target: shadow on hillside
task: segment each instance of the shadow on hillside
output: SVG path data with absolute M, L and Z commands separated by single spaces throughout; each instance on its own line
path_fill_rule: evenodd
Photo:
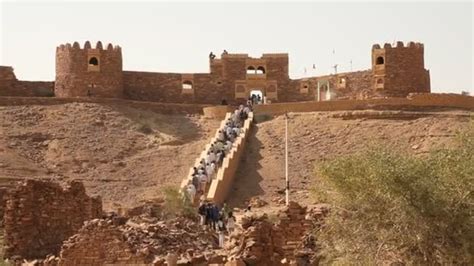
M 149 134 L 154 131 L 169 135 L 170 135 L 184 142 L 196 140 L 202 138 L 205 134 L 197 124 L 192 121 L 189 116 L 182 114 L 163 114 L 144 108 L 139 108 L 128 106 L 121 106 L 113 104 L 108 104 L 107 106 L 120 113 L 125 117 L 129 118 L 136 126 L 136 130 L 144 134 Z M 179 145 L 180 141 L 177 142 Z
M 251 197 L 255 196 L 262 195 L 264 192 L 260 185 L 261 181 L 263 180 L 262 176 L 257 172 L 261 168 L 260 161 L 263 158 L 260 153 L 262 143 L 256 136 L 259 127 L 253 127 L 249 137 L 248 142 L 240 162 L 238 170 L 237 170 L 233 185 L 227 199 L 228 204 L 233 207 L 237 207 L 241 208 L 246 207 L 246 203 Z

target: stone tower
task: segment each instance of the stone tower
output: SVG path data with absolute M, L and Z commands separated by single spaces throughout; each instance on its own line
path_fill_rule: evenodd
M 97 42 L 96 47 L 92 48 L 90 42 L 86 41 L 82 50 L 79 43 L 60 45 L 56 50 L 56 72 L 55 93 L 56 97 L 96 97 L 121 98 L 123 94 L 122 59 L 121 47 L 108 44 L 104 50 L 101 41 Z
M 420 43 L 409 42 L 406 46 L 400 40 L 395 47 L 387 43 L 382 48 L 377 44 L 373 45 L 372 50 L 372 59 L 373 89 L 379 94 L 392 97 L 406 97 L 409 93 L 416 92 L 430 92 L 430 78 L 429 71 L 424 68 L 424 46 Z

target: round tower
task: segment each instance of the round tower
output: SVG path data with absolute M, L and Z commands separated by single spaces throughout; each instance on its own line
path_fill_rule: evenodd
M 55 92 L 56 97 L 93 97 L 116 98 L 121 98 L 123 94 L 122 59 L 121 48 L 110 44 L 104 49 L 101 42 L 97 42 L 95 48 L 92 48 L 90 42 L 86 41 L 82 49 L 78 42 L 63 44 L 56 48 L 56 69 Z
M 430 80 L 429 71 L 424 68 L 424 45 L 421 43 L 408 42 L 406 46 L 400 41 L 393 46 L 387 42 L 382 47 L 377 44 L 373 45 L 372 50 L 372 63 L 373 89 L 383 95 L 394 97 L 406 97 L 409 93 L 416 92 L 430 92 Z

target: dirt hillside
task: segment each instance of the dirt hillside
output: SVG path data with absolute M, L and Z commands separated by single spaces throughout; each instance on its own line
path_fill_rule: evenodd
M 208 139 L 219 125 L 219 121 L 204 119 L 200 116 L 186 115 L 164 115 L 149 111 L 131 108 L 88 103 L 72 103 L 63 105 L 45 106 L 32 106 L 0 107 L 0 179 L 4 183 L 20 178 L 52 178 L 59 181 L 74 179 L 83 180 L 89 194 L 102 196 L 104 200 L 104 208 L 110 208 L 114 203 L 132 207 L 143 199 L 157 197 L 162 186 L 170 184 L 179 184 L 201 151 Z
M 457 131 L 467 126 L 470 119 L 470 112 L 456 111 L 451 111 L 431 113 L 420 113 L 385 111 L 355 111 L 349 112 L 290 113 L 289 132 L 289 168 L 291 199 L 311 205 L 310 188 L 318 183 L 313 171 L 319 162 L 345 154 L 349 154 L 362 149 L 372 143 L 393 145 L 420 155 L 426 154 L 431 148 L 446 145 L 451 145 Z M 259 196 L 268 202 L 284 197 L 285 177 L 285 163 L 284 146 L 285 124 L 284 116 L 279 116 L 268 121 L 257 123 L 254 128 L 235 179 L 235 185 L 229 197 L 229 204 L 236 206 L 244 206 L 246 200 L 253 196 Z

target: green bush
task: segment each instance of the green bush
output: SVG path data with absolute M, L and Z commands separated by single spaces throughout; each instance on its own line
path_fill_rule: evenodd
M 197 211 L 192 205 L 190 200 L 182 194 L 180 193 L 179 189 L 173 186 L 167 186 L 163 188 L 163 192 L 165 201 L 164 206 L 164 212 L 166 216 L 171 217 L 182 216 L 190 218 L 196 218 Z
M 316 196 L 329 202 L 332 206 L 332 211 L 327 219 L 324 227 L 317 232 L 318 241 L 321 246 L 321 255 L 325 263 L 350 263 L 377 264 L 396 262 L 433 265 L 442 264 L 474 265 L 474 129 L 472 123 L 469 130 L 459 135 L 458 142 L 455 148 L 433 151 L 427 156 L 419 157 L 403 152 L 392 147 L 371 147 L 361 153 L 339 158 L 323 164 L 317 171 L 322 183 L 315 189 Z

